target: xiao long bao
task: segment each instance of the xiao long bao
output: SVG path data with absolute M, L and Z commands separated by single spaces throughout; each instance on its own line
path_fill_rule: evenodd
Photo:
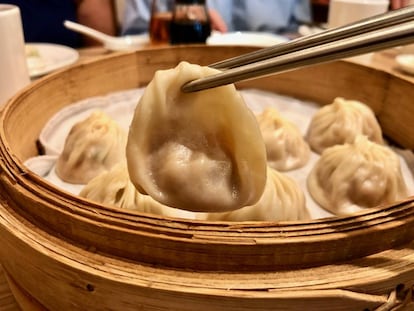
M 143 195 L 138 192 L 130 181 L 129 178 L 125 161 L 123 161 L 115 165 L 112 169 L 97 176 L 90 181 L 85 186 L 80 193 L 80 196 L 91 200 L 100 203 L 121 208 L 136 210 L 139 208 L 142 212 L 161 214 L 162 205 L 149 197 L 148 195 Z
M 334 100 L 332 104 L 322 107 L 313 117 L 309 126 L 307 136 L 307 140 L 311 147 L 311 149 L 320 154 L 327 148 L 339 144 L 352 143 L 357 135 L 365 135 L 369 140 L 383 144 L 382 131 L 379 124 L 376 119 L 375 115 L 370 107 L 358 101 L 353 100 L 349 100 L 339 97 Z
M 388 147 L 369 141 L 366 136 L 358 135 L 353 142 L 326 148 L 308 176 L 307 183 L 308 189 L 313 199 L 324 208 L 338 215 L 345 215 L 382 204 L 391 203 L 407 197 L 407 188 L 401 170 L 399 157 Z
M 141 212 L 173 217 L 195 218 L 194 213 L 187 211 L 171 208 L 160 203 L 154 200 L 151 196 L 143 194 L 137 191 L 135 187 L 130 180 L 127 168 L 126 161 L 124 160 L 112 167 L 111 170 L 102 173 L 94 178 L 86 184 L 80 193 L 81 198 L 82 197 L 98 203 L 120 208 L 124 208 Z
M 305 197 L 303 191 L 295 181 L 289 177 L 269 167 L 267 174 L 267 180 L 265 189 L 261 198 L 255 205 L 243 207 L 237 210 L 224 213 L 209 213 L 206 218 L 209 220 L 232 221 L 288 221 L 307 220 L 311 218 L 306 207 Z
M 266 182 L 266 150 L 256 118 L 246 105 L 233 84 L 193 93 L 181 93 L 181 86 L 191 80 L 220 72 L 212 68 L 181 62 L 176 68 L 157 71 L 153 79 L 148 85 L 136 109 L 130 128 L 126 152 L 129 175 L 139 192 L 148 194 L 161 203 L 173 207 L 196 212 L 224 212 L 255 204 L 261 198 Z
M 304 139 L 298 127 L 294 124 L 280 115 L 276 109 L 269 107 L 256 117 L 258 121 L 266 148 L 268 165 L 273 168 L 280 171 L 287 171 L 303 167 L 308 161 L 310 157 L 310 147 Z
M 104 111 L 94 111 L 89 117 L 73 126 L 70 131 L 65 141 L 63 152 L 59 156 L 56 165 L 56 173 L 60 179 L 66 182 L 74 184 L 85 184 L 98 175 L 110 169 L 119 162 L 125 159 L 125 150 L 127 139 L 127 133 L 112 119 Z

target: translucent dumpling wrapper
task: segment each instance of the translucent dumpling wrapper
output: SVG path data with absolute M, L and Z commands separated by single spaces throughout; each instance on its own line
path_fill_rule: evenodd
M 257 118 L 265 144 L 267 156 L 267 162 L 270 167 L 280 171 L 287 171 L 303 167 L 308 162 L 310 155 L 310 148 L 299 129 L 296 125 L 281 116 L 276 109 L 269 107 L 264 110 L 261 114 L 257 115 Z
M 206 212 L 215 211 L 228 211 L 256 203 L 262 195 L 266 180 L 266 153 L 264 143 L 255 117 L 246 105 L 233 84 L 193 93 L 181 93 L 181 86 L 188 81 L 218 73 L 215 69 L 182 62 L 176 68 L 156 72 L 154 78 L 148 85 L 136 109 L 130 128 L 127 146 L 127 159 L 130 178 L 138 190 L 151 196 L 158 201 L 166 205 L 186 210 Z
M 268 169 L 266 186 L 262 196 L 256 204 L 242 208 L 237 210 L 224 213 L 209 213 L 206 218 L 207 220 L 234 221 L 291 221 L 306 220 L 310 219 L 310 215 L 306 207 L 305 197 L 303 192 L 299 185 L 291 178 L 269 167 Z
M 110 206 L 143 212 L 172 217 L 176 217 L 194 219 L 195 217 L 194 213 L 187 211 L 180 210 L 163 205 L 148 195 L 145 195 L 138 192 L 130 180 L 128 173 L 126 162 L 122 161 L 114 166 L 111 170 L 102 173 L 94 178 L 87 184 L 84 187 L 80 193 L 80 196 L 94 202 Z
M 388 204 L 407 197 L 407 188 L 401 170 L 399 157 L 388 147 L 369 141 L 365 136 L 359 135 L 354 142 L 327 148 L 323 153 L 308 176 L 307 185 L 310 194 L 319 205 L 335 214 L 344 215 L 383 204 Z
M 320 154 L 327 148 L 339 144 L 352 143 L 357 135 L 365 135 L 371 141 L 381 144 L 383 143 L 382 132 L 381 128 L 371 108 L 365 104 L 354 100 L 348 100 L 339 97 L 334 100 L 332 104 L 322 107 L 313 117 L 309 126 L 307 134 L 307 140 L 313 150 Z
M 93 178 L 113 167 L 117 163 L 125 159 L 125 151 L 127 139 L 127 133 L 112 119 L 107 114 L 102 111 L 95 111 L 89 117 L 82 121 L 75 124 L 71 129 L 65 141 L 63 152 L 59 156 L 56 165 L 56 173 L 60 179 L 66 182 L 74 184 L 86 184 Z

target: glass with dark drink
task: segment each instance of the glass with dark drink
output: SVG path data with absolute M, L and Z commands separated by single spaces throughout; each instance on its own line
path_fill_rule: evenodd
M 173 16 L 170 28 L 170 40 L 171 44 L 205 43 L 207 38 L 211 32 L 211 27 L 206 5 L 205 0 L 176 0 L 173 11 Z
M 149 30 L 151 42 L 153 44 L 165 44 L 170 42 L 170 26 L 173 14 L 172 12 L 174 1 L 172 0 L 153 0 L 152 3 L 150 25 Z
M 327 23 L 329 6 L 329 0 L 311 0 L 311 10 L 314 24 L 322 24 Z

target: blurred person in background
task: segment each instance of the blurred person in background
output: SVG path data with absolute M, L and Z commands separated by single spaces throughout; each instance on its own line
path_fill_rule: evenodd
M 207 0 L 211 22 L 212 29 L 222 32 L 233 31 L 259 31 L 270 32 L 278 34 L 287 34 L 296 32 L 299 25 L 305 23 L 311 22 L 310 0 Z M 151 0 L 125 0 L 125 11 L 122 30 L 122 34 L 136 34 L 148 32 L 151 10 Z
M 391 5 L 391 9 L 398 9 L 409 5 L 410 4 L 410 0 L 392 0 L 390 1 Z
M 311 13 L 309 0 L 258 0 L 252 1 L 244 0 L 207 0 L 210 8 L 214 11 L 219 13 L 226 25 L 228 31 L 258 31 L 275 33 L 280 34 L 296 33 L 300 24 L 311 23 Z M 217 20 L 212 14 L 211 19 L 217 30 L 220 31 L 220 20 Z
M 17 5 L 20 10 L 22 19 L 25 42 L 39 42 L 60 44 L 76 48 L 92 45 L 96 43 L 94 40 L 85 37 L 64 27 L 63 24 L 64 20 L 69 20 L 80 23 L 111 35 L 116 35 L 116 23 L 115 14 L 113 8 L 113 0 L 4 0 L 0 0 L 0 3 L 4 3 Z

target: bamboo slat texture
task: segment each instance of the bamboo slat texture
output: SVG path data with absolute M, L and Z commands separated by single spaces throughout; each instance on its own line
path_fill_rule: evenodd
M 4 274 L 2 266 L 0 264 L 0 310 L 5 311 L 20 311 L 20 309 L 13 295 L 7 282 L 7 280 L 5 274 Z
M 57 310 L 181 310 L 242 310 L 398 310 L 410 310 L 414 279 L 414 197 L 354 215 L 306 222 L 272 222 L 218 223 L 166 218 L 94 204 L 59 190 L 30 171 L 22 164 L 24 160 L 37 154 L 36 141 L 40 131 L 50 117 L 65 106 L 81 99 L 120 90 L 144 86 L 151 80 L 156 70 L 170 68 L 182 60 L 204 65 L 253 50 L 247 47 L 225 47 L 187 46 L 113 54 L 94 61 L 87 61 L 39 80 L 18 94 L 7 104 L 1 116 L 0 143 L 0 257 L 9 284 L 22 311 Z M 414 150 L 413 105 L 414 89 L 412 80 L 381 68 L 368 67 L 352 61 L 339 61 L 237 84 L 241 88 L 257 88 L 316 102 L 324 106 L 338 96 L 363 101 L 374 110 L 387 138 L 406 149 Z

